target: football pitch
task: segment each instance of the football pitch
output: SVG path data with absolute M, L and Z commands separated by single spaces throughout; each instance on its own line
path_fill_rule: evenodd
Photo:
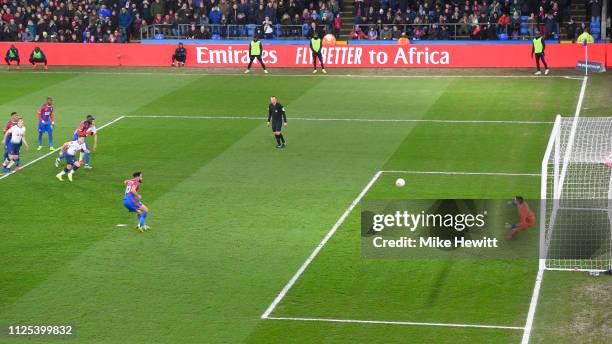
M 0 194 L 4 200 L 0 239 L 0 324 L 71 324 L 76 331 L 68 343 L 520 343 L 526 330 L 531 332 L 531 343 L 610 343 L 612 279 L 608 276 L 591 277 L 586 273 L 546 271 L 532 323 L 528 319 L 538 268 L 538 259 L 460 260 L 366 259 L 361 256 L 359 201 L 379 199 L 510 199 L 519 193 L 529 200 L 540 198 L 540 165 L 556 114 L 575 116 L 583 78 L 503 76 L 486 75 L 392 76 L 207 75 L 146 72 L 113 73 L 66 69 L 49 73 L 0 72 L 0 111 L 3 125 L 13 110 L 24 116 L 30 150 L 22 150 L 22 171 L 0 177 Z M 37 151 L 36 111 L 47 95 L 54 97 L 56 118 L 55 145 L 68 141 L 78 124 L 87 114 L 94 114 L 99 131 L 98 149 L 92 154 L 92 170 L 78 170 L 72 182 L 58 182 L 53 161 L 58 152 Z M 589 77 L 579 110 L 581 116 L 610 116 L 612 104 L 612 79 L 608 73 Z M 150 209 L 150 232 L 135 231 L 136 218 L 123 207 L 123 182 L 135 171 L 143 171 L 142 200 Z M 274 138 L 266 123 L 269 96 L 276 95 L 287 111 L 286 149 L 274 149 Z M 56 338 L 0 338 L 0 343 L 62 342 Z M 519 237 L 514 245 L 537 240 L 538 230 L 534 228 Z M 406 179 L 406 187 L 394 187 L 397 177 Z

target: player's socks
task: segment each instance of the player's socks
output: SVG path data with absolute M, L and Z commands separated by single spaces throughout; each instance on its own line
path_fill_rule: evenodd
M 90 158 L 91 157 L 90 153 L 85 153 L 85 165 L 88 166 L 89 166 Z
M 54 147 L 53 136 L 52 131 L 50 131 L 48 132 L 49 144 L 50 148 L 53 148 Z
M 15 160 L 15 163 L 18 168 L 20 165 L 20 159 L 19 158 Z
M 6 168 L 10 169 L 14 163 L 15 162 L 11 160 L 7 165 L 6 163 Z
M 39 131 L 38 135 L 38 139 L 39 147 L 43 146 L 42 145 L 42 140 L 43 132 L 41 131 Z
M 149 212 L 144 212 L 140 214 L 139 222 L 139 226 L 144 227 L 146 227 L 145 223 L 148 213 Z
M 68 173 L 70 171 L 66 168 L 60 172 L 59 175 L 62 176 Z
M 281 140 L 282 144 L 285 144 L 285 140 L 282 134 L 280 134 L 279 136 L 280 138 L 280 142 Z
M 275 135 L 275 138 L 278 146 L 279 144 L 280 146 L 281 142 L 280 135 Z

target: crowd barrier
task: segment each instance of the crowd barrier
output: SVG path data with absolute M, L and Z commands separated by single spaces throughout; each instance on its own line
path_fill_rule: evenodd
M 492 67 L 511 68 L 534 67 L 530 45 L 480 44 L 458 45 L 421 44 L 397 45 L 367 45 L 352 44 L 323 47 L 324 62 L 330 67 L 372 68 L 413 67 L 435 68 L 446 67 Z M 164 44 L 93 44 L 71 43 L 14 43 L 20 51 L 22 63 L 26 63 L 33 48 L 38 45 L 47 56 L 49 65 L 102 66 L 169 66 L 175 46 Z M 248 44 L 185 44 L 187 51 L 186 66 L 217 67 L 244 67 L 248 61 Z M 311 54 L 308 45 L 264 44 L 263 60 L 270 67 L 312 67 Z M 546 60 L 551 68 L 574 68 L 578 60 L 585 60 L 585 47 L 579 44 L 549 44 L 546 48 Z M 588 45 L 588 60 L 603 63 L 610 68 L 612 62 L 612 43 L 600 43 Z M 5 52 L 12 43 L 2 42 L 0 46 L 0 53 Z

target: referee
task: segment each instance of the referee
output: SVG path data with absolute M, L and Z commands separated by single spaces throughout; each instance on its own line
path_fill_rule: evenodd
M 284 107 L 278 102 L 276 96 L 271 96 L 271 102 L 269 105 L 269 111 L 267 123 L 268 127 L 271 126 L 277 143 L 276 148 L 285 148 L 285 140 L 281 132 L 283 125 L 287 127 L 287 121 Z
M 262 59 L 262 53 L 263 49 L 262 44 L 259 40 L 259 37 L 256 35 L 250 43 L 249 46 L 249 63 L 247 68 L 244 73 L 246 74 L 250 73 L 251 66 L 254 60 L 257 59 L 261 65 L 263 69 L 265 74 L 269 74 Z
M 322 41 L 317 32 L 315 30 L 313 36 L 310 40 L 310 46 L 312 54 L 313 64 L 313 74 L 317 74 L 317 59 L 319 60 L 321 67 L 322 73 L 327 74 L 323 62 L 323 57 L 321 52 L 322 46 Z

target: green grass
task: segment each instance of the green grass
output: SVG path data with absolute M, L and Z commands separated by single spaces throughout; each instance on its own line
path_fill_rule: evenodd
M 514 330 L 260 320 L 261 314 L 377 170 L 460 171 L 537 173 L 552 124 L 317 121 L 295 120 L 291 118 L 442 119 L 552 121 L 557 113 L 573 115 L 581 81 L 556 78 L 385 78 L 217 76 L 148 74 L 30 73 L 0 73 L 0 113 L 19 112 L 25 117 L 30 145 L 36 147 L 35 111 L 48 95 L 55 97 L 57 117 L 56 142 L 66 141 L 82 117 L 94 113 L 99 126 L 121 115 L 129 116 L 100 131 L 99 148 L 92 157 L 93 171 L 78 170 L 74 183 L 58 183 L 51 157 L 0 181 L 5 213 L 0 239 L 0 323 L 67 323 L 76 326 L 75 343 L 115 343 L 356 342 L 517 343 L 523 332 Z M 359 211 L 355 209 L 274 311 L 273 316 L 461 323 L 524 326 L 537 268 L 536 260 L 436 261 L 363 259 L 360 252 Z M 584 274 L 546 273 L 534 329 L 534 342 L 575 342 L 576 336 L 590 342 L 606 342 L 611 336 L 605 321 L 610 309 L 610 278 L 593 279 Z M 384 173 L 367 194 L 366 199 L 423 198 L 509 198 L 520 192 L 531 199 L 539 196 L 539 177 L 408 175 L 405 189 L 393 187 L 394 174 Z M 132 229 L 136 219 L 122 208 L 123 182 L 135 169 L 144 171 L 143 199 L 150 209 L 151 232 L 141 234 Z M 264 123 L 269 95 L 277 95 L 288 112 L 287 150 L 275 150 L 272 135 Z M 609 76 L 592 77 L 584 104 L 588 115 L 609 115 Z M 129 115 L 224 116 L 259 116 L 263 119 L 134 118 Z M 32 149 L 24 152 L 23 161 L 31 160 L 43 153 Z M 528 232 L 519 240 L 535 240 L 536 231 Z M 27 342 L 58 342 L 47 337 Z M 20 340 L 0 337 L 0 342 L 14 343 Z M 130 224 L 129 229 L 115 227 L 120 223 Z

